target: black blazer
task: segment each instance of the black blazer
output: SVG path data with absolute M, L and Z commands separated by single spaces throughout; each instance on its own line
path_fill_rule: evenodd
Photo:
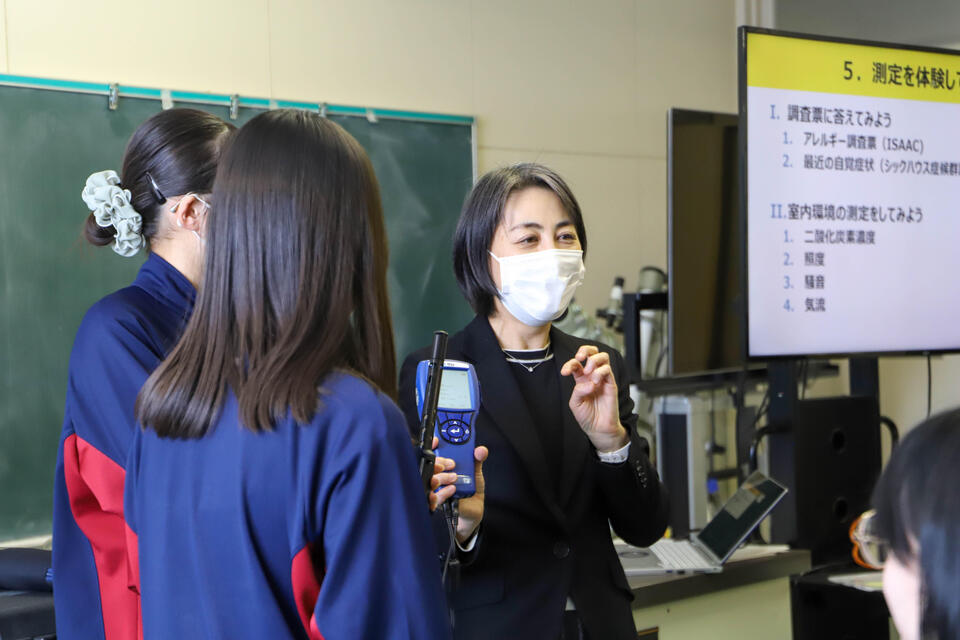
M 469 564 L 463 567 L 459 586 L 449 597 L 454 613 L 454 635 L 457 640 L 559 638 L 566 599 L 571 595 L 587 634 L 594 640 L 633 640 L 636 636 L 630 604 L 632 595 L 611 539 L 609 527 L 629 543 L 645 547 L 661 537 L 667 524 L 667 496 L 648 457 L 649 444 L 637 434 L 625 365 L 619 354 L 605 345 L 579 339 L 552 328 L 550 338 L 559 369 L 584 344 L 593 344 L 609 355 L 619 390 L 621 422 L 630 433 L 631 443 L 628 461 L 616 465 L 602 463 L 566 404 L 573 390 L 573 377 L 560 377 L 563 404 L 563 460 L 546 460 L 526 404 L 515 385 L 513 375 L 486 317 L 478 317 L 448 340 L 447 358 L 467 361 L 475 366 L 481 386 L 481 405 L 476 424 L 476 443 L 489 447 L 490 455 L 484 466 L 486 498 L 481 540 Z M 415 401 L 415 374 L 418 361 L 429 358 L 429 347 L 408 355 L 400 371 L 399 401 L 413 433 L 420 431 Z M 550 466 L 562 464 L 561 485 L 556 492 L 552 487 Z

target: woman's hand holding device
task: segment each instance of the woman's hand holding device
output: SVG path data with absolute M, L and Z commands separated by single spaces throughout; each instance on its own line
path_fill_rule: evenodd
M 485 486 L 482 471 L 482 465 L 489 453 L 487 447 L 479 446 L 474 449 L 475 479 L 475 492 L 472 497 L 459 499 L 459 517 L 457 525 L 457 536 L 458 542 L 463 543 L 471 537 L 479 526 L 483 516 Z M 435 473 L 433 479 L 433 488 L 436 490 L 429 495 L 431 512 L 455 495 L 457 475 L 454 470 L 455 464 L 453 459 L 437 456 L 435 464 Z M 438 439 L 434 436 L 433 443 L 434 450 L 438 445 Z

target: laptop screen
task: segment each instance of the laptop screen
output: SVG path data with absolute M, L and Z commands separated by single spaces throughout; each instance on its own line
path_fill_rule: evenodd
M 725 561 L 740 543 L 779 501 L 787 491 L 783 486 L 758 472 L 754 472 L 745 480 L 737 491 L 710 522 L 697 534 L 697 539 L 711 551 L 720 561 Z

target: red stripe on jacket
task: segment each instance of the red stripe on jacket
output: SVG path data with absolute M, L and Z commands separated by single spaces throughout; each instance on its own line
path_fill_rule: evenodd
M 129 566 L 127 544 L 128 529 L 123 514 L 123 500 L 125 469 L 77 435 L 72 433 L 64 442 L 64 468 L 66 485 L 72 514 L 78 526 L 90 542 L 99 582 L 101 612 L 106 640 L 123 640 L 139 637 L 140 621 L 139 596 L 129 588 L 131 576 L 136 574 L 136 568 Z
M 142 640 L 143 636 L 142 611 L 141 605 L 140 592 L 139 562 L 138 557 L 138 536 L 125 522 L 125 535 L 127 558 L 127 581 L 128 589 L 136 595 L 137 605 L 137 639 Z
M 309 640 L 325 640 L 318 628 L 314 614 L 314 610 L 319 596 L 321 576 L 319 581 L 315 571 L 311 556 L 312 545 L 308 544 L 296 554 L 292 561 L 291 572 L 291 581 L 295 603 L 303 625 L 308 634 Z

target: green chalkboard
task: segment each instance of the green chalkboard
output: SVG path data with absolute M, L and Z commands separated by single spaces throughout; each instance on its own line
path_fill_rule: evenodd
M 106 96 L 17 86 L 0 86 L 0 541 L 50 533 L 55 455 L 62 424 L 68 360 L 74 335 L 86 309 L 99 298 L 131 282 L 143 258 L 124 259 L 108 249 L 89 246 L 81 239 L 82 226 L 88 212 L 79 196 L 87 176 L 94 171 L 119 167 L 126 142 L 139 123 L 162 108 L 159 99 L 120 98 L 117 110 L 109 110 Z M 473 181 L 472 126 L 439 121 L 329 115 L 356 137 L 369 153 L 380 183 L 390 243 L 389 282 L 398 355 L 429 342 L 433 329 L 458 330 L 472 315 L 458 290 L 451 271 L 450 240 L 460 206 Z M 228 119 L 229 107 L 177 101 L 175 105 L 201 108 Z M 241 124 L 262 110 L 240 107 L 236 124 Z

